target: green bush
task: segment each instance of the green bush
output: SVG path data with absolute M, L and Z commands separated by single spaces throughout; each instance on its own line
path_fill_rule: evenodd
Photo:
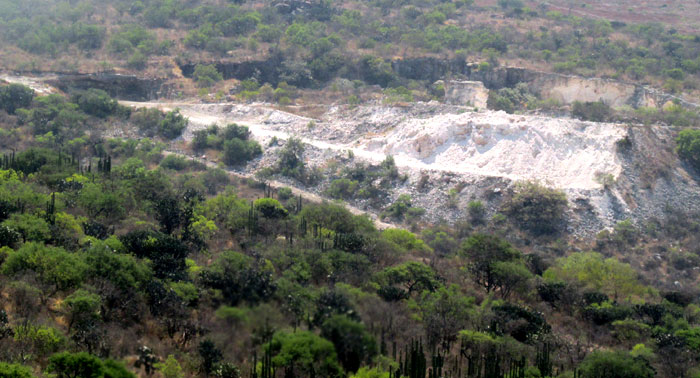
M 264 261 L 255 260 L 250 257 L 240 253 L 226 250 L 212 265 L 200 273 L 200 280 L 203 287 L 221 290 L 221 295 L 225 303 L 234 307 L 243 301 L 253 304 L 268 300 L 274 293 L 276 289 L 271 269 Z
M 169 155 L 162 159 L 159 165 L 164 168 L 179 171 L 183 170 L 187 168 L 189 164 L 188 160 L 181 156 Z
M 600 304 L 595 303 L 586 307 L 583 312 L 583 317 L 591 321 L 597 325 L 603 325 L 626 319 L 634 312 L 629 308 L 607 302 Z
M 2 362 L 0 362 L 0 377 L 5 378 L 34 378 L 34 376 L 31 369 L 22 365 Z
M 486 210 L 484 204 L 480 201 L 470 201 L 467 206 L 467 210 L 471 221 L 476 224 L 481 224 L 485 221 Z
M 224 142 L 223 154 L 224 152 L 223 161 L 228 165 L 235 165 L 244 163 L 262 154 L 262 149 L 258 143 L 254 141 L 247 141 L 236 138 L 234 138 Z
M 612 115 L 612 110 L 610 106 L 601 101 L 593 102 L 581 102 L 577 101 L 573 103 L 572 116 L 582 120 L 598 122 L 603 122 L 609 120 Z
M 134 69 L 139 70 L 143 70 L 146 66 L 148 62 L 148 60 L 147 56 L 140 51 L 135 51 L 127 61 L 127 66 Z
M 353 197 L 354 194 L 358 186 L 358 182 L 356 181 L 345 178 L 341 178 L 332 181 L 328 189 L 326 189 L 326 194 L 330 197 L 336 199 L 347 199 Z
M 146 133 L 147 135 L 152 136 L 157 132 L 159 125 L 162 119 L 163 115 L 161 111 L 155 108 L 147 108 L 143 107 L 139 108 L 132 112 L 131 117 L 131 121 L 138 127 L 140 131 Z
M 198 130 L 193 133 L 192 148 L 196 151 L 201 151 L 209 147 L 208 139 L 209 137 L 209 130 Z
M 411 206 L 411 199 L 409 195 L 403 194 L 398 197 L 396 201 L 385 210 L 382 214 L 395 219 L 403 219 L 403 217 Z
M 214 65 L 206 65 L 198 64 L 195 68 L 193 76 L 194 81 L 201 87 L 210 87 L 217 82 L 222 81 L 224 76 L 220 73 Z
M 676 140 L 677 144 L 677 152 L 680 157 L 690 163 L 695 169 L 700 170 L 700 130 L 694 129 L 685 129 L 680 132 Z
M 279 188 L 277 194 L 279 199 L 283 201 L 285 201 L 293 197 L 293 193 L 291 188 L 287 187 L 281 187 L 283 188 Z
M 126 25 L 121 28 L 119 32 L 113 35 L 108 43 L 107 47 L 109 51 L 115 54 L 125 55 L 131 53 L 135 48 L 144 55 L 148 55 L 155 52 L 158 48 L 155 35 L 140 25 Z
M 255 35 L 259 40 L 263 42 L 272 43 L 278 41 L 281 37 L 284 32 L 274 25 L 260 25 L 257 30 Z
M 613 378 L 651 378 L 656 376 L 656 372 L 649 362 L 643 358 L 634 357 L 629 354 L 619 351 L 594 351 L 586 357 L 579 367 L 579 376 L 583 378 L 596 378 L 600 377 Z
M 622 263 L 613 258 L 606 258 L 595 252 L 575 253 L 565 258 L 558 259 L 555 265 L 547 269 L 543 276 L 548 282 L 567 282 L 583 286 L 590 290 L 604 294 L 595 298 L 596 301 L 605 300 L 609 294 L 616 301 L 621 298 L 628 298 L 634 295 L 642 295 L 646 288 L 639 282 L 637 272 L 628 264 Z
M 279 159 L 277 163 L 278 170 L 282 175 L 300 180 L 304 178 L 305 170 L 305 164 L 303 159 L 304 151 L 304 144 L 301 139 L 294 137 L 290 137 L 287 141 L 279 153 Z
M 226 140 L 235 139 L 248 140 L 251 134 L 247 126 L 240 126 L 236 124 L 229 124 L 218 133 Z
M 397 80 L 395 73 L 394 73 L 390 64 L 381 58 L 368 55 L 363 57 L 360 61 L 359 67 L 361 76 L 366 83 L 371 84 L 376 84 L 385 87 Z
M 333 344 L 329 341 L 309 331 L 298 331 L 294 333 L 280 332 L 274 334 L 271 342 L 265 345 L 265 349 L 270 351 L 272 358 L 272 364 L 279 369 L 285 368 L 292 369 L 302 376 L 309 376 L 316 375 L 326 377 L 339 377 L 343 375 L 342 369 L 338 363 L 337 354 Z
M 487 104 L 487 108 L 494 110 L 501 110 L 507 113 L 511 114 L 515 111 L 515 106 L 511 100 L 508 97 L 502 96 L 496 93 L 490 92 L 488 97 Z
M 321 327 L 321 336 L 332 342 L 338 355 L 338 360 L 346 371 L 351 372 L 356 372 L 362 364 L 370 361 L 377 352 L 377 343 L 373 336 L 365 329 L 364 325 L 344 315 L 334 315 L 324 321 Z
M 497 91 L 490 91 L 487 102 L 487 108 L 495 110 L 502 110 L 508 113 L 512 113 L 516 110 L 526 108 L 528 105 L 537 101 L 536 96 L 531 93 L 526 83 L 519 83 L 513 88 L 503 88 Z
M 178 108 L 176 110 L 166 113 L 165 117 L 160 121 L 159 126 L 159 134 L 168 139 L 174 139 L 180 136 L 186 127 L 188 123 L 188 119 L 181 115 Z
M 68 252 L 62 248 L 45 246 L 45 245 L 32 242 L 33 243 L 25 243 L 21 248 L 16 251 L 11 252 L 1 267 L 1 272 L 6 275 L 13 276 L 25 272 L 32 271 L 37 274 L 38 280 L 45 285 L 54 287 L 58 290 L 65 290 L 79 286 L 83 280 L 88 267 L 81 256 L 77 254 Z
M 532 182 L 518 183 L 512 198 L 506 201 L 503 208 L 503 212 L 511 217 L 519 226 L 535 235 L 553 234 L 561 226 L 564 221 L 564 214 L 568 207 L 568 202 L 563 192 L 545 187 L 537 183 Z
M 91 88 L 86 91 L 81 91 L 74 94 L 71 99 L 71 102 L 77 104 L 80 110 L 87 114 L 101 118 L 105 118 L 116 113 L 120 106 L 117 100 L 111 98 L 109 94 L 103 90 Z
M 254 208 L 264 217 L 269 219 L 284 218 L 288 215 L 287 210 L 282 206 L 280 202 L 274 199 L 270 198 L 262 198 L 254 201 Z
M 52 373 L 55 373 L 57 377 L 105 378 L 135 378 L 135 375 L 129 372 L 121 363 L 111 360 L 102 361 L 101 359 L 86 352 L 73 353 L 67 352 L 61 352 L 50 357 L 47 370 Z
M 14 114 L 17 108 L 28 108 L 31 104 L 35 94 L 34 91 L 30 88 L 20 84 L 11 84 L 9 85 L 0 87 L 0 108 L 10 114 Z

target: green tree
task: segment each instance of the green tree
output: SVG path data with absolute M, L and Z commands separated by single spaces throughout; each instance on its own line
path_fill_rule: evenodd
M 425 328 L 428 343 L 433 346 L 440 346 L 445 350 L 449 350 L 450 346 L 457 339 L 457 335 L 460 330 L 465 329 L 470 318 L 471 312 L 474 307 L 474 298 L 463 295 L 456 284 L 448 287 L 442 287 L 433 292 L 424 292 L 418 301 L 417 300 L 420 312 L 420 317 Z
M 515 262 L 521 260 L 521 253 L 513 247 L 506 241 L 494 235 L 477 233 L 468 238 L 462 245 L 460 250 L 460 254 L 468 259 L 468 268 L 475 282 L 484 287 L 488 293 L 498 288 L 502 278 L 501 273 L 505 273 L 505 270 L 510 266 L 499 265 L 499 263 L 508 262 Z
M 98 312 L 100 308 L 101 302 L 100 296 L 83 289 L 79 289 L 67 297 L 62 304 L 63 308 L 67 315 L 69 320 L 68 328 L 69 332 L 73 326 L 80 323 L 91 322 L 98 318 Z
M 179 363 L 174 355 L 170 354 L 164 362 L 155 364 L 155 368 L 160 371 L 164 378 L 184 378 L 185 376 Z
M 52 373 L 56 374 L 57 378 L 102 378 L 104 375 L 104 367 L 102 362 L 99 358 L 84 352 L 74 353 L 66 352 L 62 352 L 54 355 L 49 358 L 49 364 L 47 370 Z
M 198 130 L 193 132 L 193 138 L 191 143 L 193 150 L 198 151 L 202 151 L 211 146 L 208 145 L 209 130 Z
M 213 169 L 207 169 L 202 176 L 202 180 L 204 185 L 207 190 L 208 194 L 213 195 L 217 193 L 227 185 L 230 181 L 229 173 L 224 170 L 219 168 Z
M 141 132 L 145 133 L 149 136 L 154 136 L 158 131 L 159 126 L 161 121 L 163 117 L 163 113 L 156 108 L 147 108 L 139 108 L 132 112 L 130 120 L 135 123 Z
M 247 126 L 241 126 L 234 123 L 228 125 L 221 130 L 220 134 L 224 139 L 228 140 L 232 139 L 249 140 L 251 134 Z
M 321 336 L 333 343 L 340 363 L 347 372 L 356 372 L 363 363 L 370 362 L 377 352 L 377 346 L 376 341 L 372 335 L 367 332 L 363 324 L 353 320 L 344 315 L 334 315 L 324 321 L 321 327 Z
M 233 235 L 243 230 L 247 225 L 247 220 L 250 206 L 248 202 L 240 198 L 230 190 L 225 191 L 217 196 L 206 201 L 201 207 L 196 210 L 196 214 L 201 214 L 210 219 L 214 220 L 224 228 L 229 230 Z
M 537 236 L 547 234 L 551 234 L 555 232 L 564 220 L 564 215 L 568 205 L 566 197 L 563 192 L 545 187 L 535 182 L 524 182 L 517 185 L 513 196 L 504 205 L 503 212 L 513 218 L 519 226 Z
M 236 165 L 244 163 L 262 154 L 262 150 L 259 144 L 254 141 L 247 141 L 236 138 L 233 138 L 224 142 L 224 152 L 223 161 L 228 165 Z
M 612 114 L 612 110 L 610 106 L 601 101 L 593 102 L 581 102 L 577 101 L 573 103 L 572 116 L 582 120 L 598 122 L 603 122 L 608 120 Z
M 161 231 L 166 234 L 171 235 L 177 227 L 189 220 L 184 215 L 178 198 L 164 193 L 162 196 L 154 201 L 153 207 L 155 212 L 154 216 L 161 226 Z
M 700 130 L 692 129 L 685 129 L 680 132 L 676 140 L 677 144 L 677 153 L 682 159 L 686 160 L 696 169 L 700 170 Z
M 640 321 L 631 319 L 625 319 L 623 320 L 617 320 L 612 322 L 612 327 L 613 329 L 612 334 L 616 339 L 629 346 L 632 346 L 647 339 L 651 333 L 651 327 L 648 325 Z
M 225 301 L 232 306 L 238 305 L 242 300 L 251 303 L 256 303 L 265 300 L 274 294 L 275 286 L 273 281 L 271 268 L 263 261 L 256 261 L 249 257 L 240 253 L 232 251 L 226 251 L 213 263 L 211 267 L 202 271 L 200 275 L 200 281 L 204 287 L 220 290 Z
M 299 219 L 305 219 L 308 225 L 320 225 L 327 229 L 340 233 L 371 233 L 375 231 L 374 224 L 367 217 L 359 216 L 355 216 L 343 206 L 333 203 L 324 202 L 320 204 L 306 204 L 299 214 Z
M 558 259 L 555 265 L 545 271 L 544 278 L 549 281 L 560 281 L 577 282 L 590 289 L 605 293 L 615 299 L 643 294 L 645 290 L 644 286 L 639 282 L 637 272 L 628 264 L 620 262 L 614 258 L 605 259 L 600 253 L 591 252 L 573 253 L 567 257 Z
M 377 367 L 373 368 L 361 367 L 357 372 L 350 376 L 352 378 L 390 378 L 390 372 L 384 371 Z
M 518 260 L 514 261 L 500 261 L 493 264 L 493 268 L 496 281 L 496 285 L 499 290 L 501 295 L 504 299 L 509 297 L 513 290 L 518 290 L 524 287 L 527 282 L 533 277 L 533 275 L 524 264 L 522 260 Z
M 144 69 L 148 63 L 148 58 L 142 51 L 138 50 L 131 55 L 127 61 L 127 66 L 133 69 L 140 70 Z
M 10 229 L 17 231 L 22 237 L 22 241 L 33 241 L 42 242 L 50 239 L 51 235 L 51 231 L 48 223 L 42 218 L 29 214 L 22 214 L 16 213 L 11 215 L 9 219 L 5 220 L 2 225 Z
M 30 368 L 19 364 L 0 362 L 0 378 L 33 378 L 35 377 Z
M 127 202 L 123 192 L 106 190 L 103 185 L 95 183 L 86 183 L 80 191 L 77 198 L 78 203 L 87 213 L 90 218 L 97 219 L 106 220 L 110 222 L 116 221 L 122 218 L 126 215 L 126 208 Z
M 18 108 L 28 108 L 31 104 L 35 94 L 34 90 L 21 84 L 12 84 L 0 87 L 0 108 L 13 115 Z
M 381 58 L 368 55 L 361 58 L 359 68 L 361 77 L 369 84 L 376 84 L 382 87 L 386 87 L 390 84 L 396 81 L 396 76 L 392 69 L 391 64 L 385 61 Z
M 197 84 L 201 87 L 211 87 L 215 83 L 223 80 L 223 76 L 217 69 L 214 65 L 207 65 L 197 64 L 193 74 L 193 78 Z
M 382 212 L 382 216 L 386 216 L 396 220 L 403 220 L 405 215 L 409 212 L 412 207 L 412 202 L 410 196 L 406 194 L 401 194 L 395 201 Z
M 480 201 L 470 201 L 467 206 L 468 213 L 471 221 L 475 224 L 483 224 L 486 213 L 485 205 Z
M 210 340 L 202 340 L 198 346 L 197 350 L 201 360 L 200 369 L 207 376 L 213 372 L 216 365 L 222 360 L 223 356 L 221 350 L 217 348 L 215 344 Z
M 619 351 L 594 351 L 586 357 L 579 367 L 579 373 L 582 378 L 597 378 L 601 377 L 612 378 L 650 378 L 656 375 L 655 371 L 647 360 L 642 357 L 632 357 L 630 354 Z
M 137 378 L 134 374 L 128 371 L 124 365 L 120 362 L 115 361 L 110 359 L 106 359 L 108 360 L 103 361 L 104 378 Z
M 159 278 L 163 278 L 178 279 L 184 277 L 186 273 L 186 266 L 185 259 L 189 253 L 188 247 L 180 240 L 169 235 L 163 233 L 151 231 L 133 231 L 119 238 L 119 239 L 128 252 L 132 253 L 137 257 L 150 259 L 154 275 Z
M 275 199 L 271 198 L 262 198 L 254 201 L 254 208 L 264 217 L 270 219 L 275 219 L 284 218 L 288 215 L 288 211 L 284 208 L 280 202 Z
M 499 6 L 503 8 L 504 9 L 508 9 L 510 8 L 514 9 L 521 8 L 524 6 L 523 2 L 520 0 L 499 0 L 498 2 Z
M 272 355 L 272 365 L 284 369 L 286 377 L 292 378 L 301 377 L 307 377 L 313 375 L 331 378 L 341 377 L 343 373 L 342 369 L 338 363 L 337 356 L 334 346 L 331 342 L 309 331 L 298 331 L 294 333 L 279 332 L 275 333 L 271 341 L 265 347 Z
M 79 109 L 85 113 L 101 118 L 105 118 L 115 113 L 120 108 L 117 100 L 112 99 L 110 95 L 103 90 L 91 88 L 86 91 L 81 91 L 74 94 L 71 99 L 72 102 L 78 105 Z
M 28 348 L 22 354 L 29 352 L 41 359 L 66 347 L 68 343 L 62 332 L 55 328 L 47 326 L 36 326 L 30 323 L 26 323 L 15 327 L 14 332 L 14 341 L 22 348 Z
M 83 281 L 87 267 L 83 259 L 78 254 L 66 252 L 63 248 L 46 246 L 38 243 L 30 242 L 32 243 L 25 243 L 18 251 L 11 252 L 3 264 L 0 268 L 3 274 L 12 276 L 25 271 L 33 271 L 37 273 L 40 281 L 46 285 L 52 286 L 57 290 L 66 290 L 77 286 Z
M 326 190 L 326 194 L 332 198 L 337 199 L 347 199 L 351 198 L 355 193 L 358 186 L 358 182 L 347 178 L 341 178 L 332 181 L 330 185 Z
M 431 267 L 419 262 L 410 261 L 399 265 L 387 268 L 378 274 L 376 279 L 380 286 L 379 292 L 386 300 L 395 300 L 408 298 L 414 293 L 420 293 L 425 290 L 430 291 L 434 291 L 440 287 L 441 283 L 436 273 Z
M 217 365 L 214 371 L 214 376 L 218 378 L 240 378 L 241 374 L 240 370 L 237 366 L 233 364 L 228 362 L 224 362 Z
M 416 235 L 406 230 L 389 228 L 382 231 L 382 238 L 383 238 L 395 244 L 398 248 L 407 252 L 420 252 L 427 253 L 431 252 L 431 248 L 425 244 L 423 240 L 419 239 Z
M 139 261 L 136 257 L 123 253 L 127 250 L 116 238 L 112 237 L 105 241 L 93 242 L 90 247 L 85 250 L 85 261 L 88 267 L 86 273 L 87 278 L 95 280 L 102 279 L 109 281 L 112 285 L 118 289 L 126 291 L 135 291 L 142 287 L 151 279 L 152 273 L 151 269 L 145 264 Z
M 305 164 L 303 159 L 304 151 L 304 144 L 299 138 L 291 137 L 287 141 L 279 153 L 279 159 L 277 163 L 279 171 L 282 175 L 299 179 L 303 179 L 305 171 Z
M 160 121 L 159 128 L 159 134 L 168 139 L 174 139 L 180 136 L 185 129 L 188 123 L 188 119 L 181 115 L 179 109 L 176 109 L 167 113 L 162 121 Z

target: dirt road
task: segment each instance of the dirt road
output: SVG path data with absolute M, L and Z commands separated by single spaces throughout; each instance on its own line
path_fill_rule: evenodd
M 327 201 L 329 200 L 313 192 L 293 186 L 292 185 L 275 180 L 269 180 L 265 182 L 272 187 L 278 189 L 284 187 L 289 187 L 294 195 L 297 196 L 301 195 L 306 200 L 317 203 Z M 355 215 L 367 215 L 374 223 L 377 228 L 381 230 L 389 228 L 404 228 L 395 224 L 384 222 L 378 219 L 376 214 L 363 210 L 343 202 L 343 206 Z M 162 153 L 165 155 L 174 155 L 197 161 L 205 165 L 210 168 L 215 168 L 219 166 L 216 163 L 202 159 L 198 157 L 187 154 L 181 151 L 175 151 L 167 150 Z M 254 178 L 254 175 L 250 174 L 240 173 L 227 170 L 230 175 L 239 178 Z

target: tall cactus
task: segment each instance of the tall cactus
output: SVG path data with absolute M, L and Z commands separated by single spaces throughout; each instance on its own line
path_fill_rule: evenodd
M 56 216 L 55 215 L 55 192 L 51 194 L 51 198 L 50 201 L 47 201 L 46 210 L 46 215 L 45 217 L 47 222 L 51 225 L 55 225 Z
M 551 351 L 551 347 L 549 343 L 544 343 L 537 351 L 535 365 L 539 370 L 543 377 L 552 376 L 553 370 L 552 363 L 550 355 Z
M 400 358 L 399 364 L 400 368 L 399 376 L 411 378 L 425 378 L 426 374 L 427 366 L 426 360 L 423 348 L 422 340 L 417 341 L 412 341 L 409 349 L 405 351 L 403 359 Z

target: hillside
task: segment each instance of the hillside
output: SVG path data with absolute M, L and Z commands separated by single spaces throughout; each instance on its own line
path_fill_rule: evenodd
M 396 0 L 140 0 L 0 0 L 0 307 L 0 378 L 201 377 L 240 378 L 533 378 L 700 377 L 700 19 L 697 1 L 646 1 Z

